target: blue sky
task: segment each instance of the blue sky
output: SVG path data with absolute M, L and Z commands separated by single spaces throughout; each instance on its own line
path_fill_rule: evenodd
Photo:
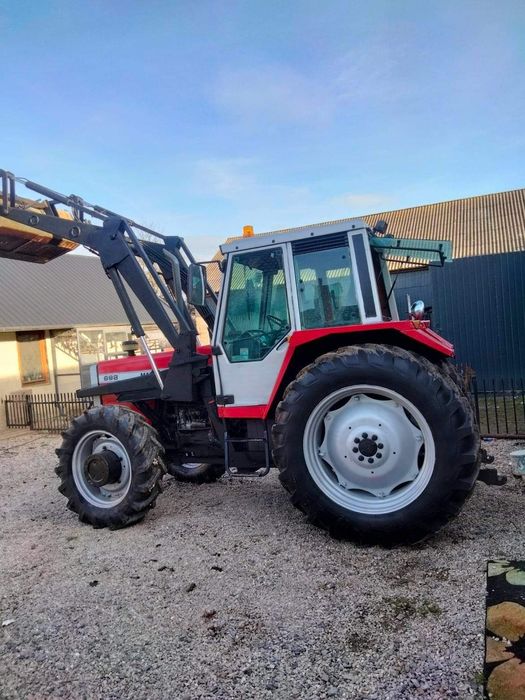
M 525 2 L 476 0 L 262 1 L 150 1 L 0 0 L 0 57 L 2 61 L 1 158 L 0 167 L 125 213 L 166 233 L 183 235 L 201 259 L 211 256 L 220 241 L 249 224 L 262 231 L 525 186 Z

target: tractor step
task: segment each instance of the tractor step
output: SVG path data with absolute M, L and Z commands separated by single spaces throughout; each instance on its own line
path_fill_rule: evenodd
M 224 448 L 226 472 L 230 477 L 243 478 L 248 477 L 259 478 L 265 476 L 269 473 L 271 465 L 270 462 L 270 455 L 267 432 L 265 432 L 263 437 L 253 438 L 231 438 L 226 431 L 224 437 Z M 230 446 L 236 443 L 262 443 L 264 447 L 265 461 L 265 465 L 254 469 L 239 469 L 231 464 Z

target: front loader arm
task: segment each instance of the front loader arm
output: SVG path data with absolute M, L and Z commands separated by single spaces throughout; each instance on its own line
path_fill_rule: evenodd
M 189 400 L 192 368 L 196 344 L 196 330 L 184 301 L 175 298 L 170 281 L 171 267 L 168 257 L 163 255 L 164 249 L 176 256 L 183 281 L 187 284 L 188 264 L 181 252 L 192 262 L 193 258 L 181 238 L 164 236 L 137 224 L 102 207 L 90 205 L 75 195 L 66 196 L 30 181 L 22 181 L 26 187 L 48 198 L 47 207 L 38 201 L 27 206 L 27 200 L 20 200 L 15 193 L 16 178 L 9 172 L 1 170 L 2 190 L 0 213 L 0 257 L 36 262 L 46 262 L 81 244 L 99 256 L 102 266 L 112 282 L 130 323 L 133 333 L 142 343 L 160 387 L 164 387 L 144 339 L 145 333 L 126 286 L 132 290 L 174 350 L 174 363 L 179 367 L 177 381 L 168 381 L 175 397 L 167 395 L 163 397 L 176 399 L 178 393 L 185 397 L 179 400 Z M 213 323 L 215 297 L 209 289 L 205 306 L 198 308 L 209 326 Z M 134 232 L 135 227 L 159 239 L 159 243 L 143 242 Z M 71 208 L 72 214 L 69 218 L 61 218 L 56 209 L 57 203 Z M 155 261 L 160 269 L 160 275 L 146 249 L 154 254 Z M 101 225 L 92 224 L 91 219 L 100 219 Z M 186 387 L 177 393 L 176 384 Z

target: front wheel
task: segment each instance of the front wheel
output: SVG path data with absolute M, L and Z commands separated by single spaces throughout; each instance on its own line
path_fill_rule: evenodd
M 117 405 L 110 405 L 92 408 L 73 420 L 69 428 L 63 435 L 62 446 L 56 451 L 60 461 L 56 471 L 61 481 L 59 490 L 68 500 L 68 507 L 77 514 L 80 520 L 96 527 L 122 528 L 141 520 L 153 505 L 160 491 L 160 483 L 164 474 L 163 449 L 156 437 L 156 432 L 139 414 Z
M 455 384 L 434 365 L 413 353 L 389 346 L 367 344 L 346 348 L 323 356 L 304 370 L 290 386 L 277 409 L 273 430 L 274 456 L 280 470 L 280 479 L 291 495 L 292 502 L 305 513 L 311 521 L 337 536 L 370 543 L 393 544 L 417 542 L 435 532 L 457 514 L 473 488 L 478 470 L 479 437 L 471 412 Z

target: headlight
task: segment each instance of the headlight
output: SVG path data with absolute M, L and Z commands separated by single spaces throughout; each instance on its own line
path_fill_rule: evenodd
M 410 318 L 417 320 L 422 320 L 424 316 L 425 312 L 425 304 L 422 300 L 418 300 L 411 304 L 410 309 Z

